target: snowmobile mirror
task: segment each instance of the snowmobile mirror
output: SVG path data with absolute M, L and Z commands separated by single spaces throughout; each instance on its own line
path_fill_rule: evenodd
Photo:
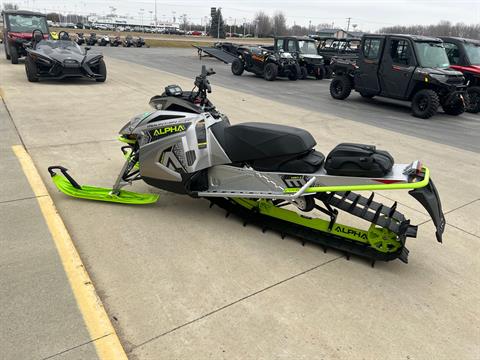
M 90 49 L 91 51 L 91 47 L 87 46 L 85 48 L 85 52 L 89 51 Z
M 181 96 L 183 93 L 183 91 L 180 86 L 176 85 L 170 85 L 166 87 L 165 88 L 165 94 L 168 96 Z

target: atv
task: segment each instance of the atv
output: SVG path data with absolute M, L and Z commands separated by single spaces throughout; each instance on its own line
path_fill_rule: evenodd
M 101 46 L 106 46 L 110 44 L 110 37 L 107 35 L 103 35 L 98 41 L 98 45 Z
M 441 39 L 412 35 L 363 35 L 358 57 L 334 57 L 332 65 L 335 75 L 330 85 L 330 93 L 333 98 L 342 100 L 348 97 L 353 89 L 363 97 L 370 98 L 377 96 L 410 101 L 413 115 L 417 117 L 426 119 L 435 115 L 440 104 L 445 113 L 451 115 L 459 115 L 463 113 L 468 105 L 468 97 L 466 91 L 465 79 L 461 72 L 449 69 L 450 64 Z
M 276 37 L 274 40 L 274 52 L 282 51 L 290 53 L 295 56 L 301 69 L 300 79 L 306 79 L 310 76 L 312 76 L 319 80 L 324 78 L 325 74 L 325 70 L 323 57 L 317 53 L 317 49 L 315 40 L 305 37 L 298 37 L 290 36 L 286 37 Z
M 277 77 L 287 77 L 291 80 L 297 80 L 301 75 L 301 69 L 297 61 L 293 55 L 287 52 L 281 51 L 276 51 L 263 47 L 242 46 L 238 48 L 238 58 L 234 59 L 231 66 L 231 70 L 234 75 L 238 76 L 242 75 L 245 70 L 247 71 L 263 77 L 268 81 L 274 81 Z
M 141 180 L 156 188 L 197 198 L 203 198 L 243 219 L 244 224 L 255 224 L 266 230 L 278 231 L 283 238 L 287 235 L 318 244 L 325 248 L 329 247 L 369 259 L 373 263 L 378 260 L 386 261 L 397 259 L 407 263 L 408 251 L 405 245 L 406 237 L 416 237 L 418 229 L 397 210 L 397 203 L 387 206 L 376 201 L 373 193 L 367 198 L 352 191 L 407 190 L 429 213 L 436 228 L 436 238 L 441 243 L 445 222 L 439 196 L 430 176 L 429 169 L 417 160 L 407 164 L 395 164 L 392 155 L 371 145 L 343 143 L 334 148 L 327 157 L 315 149 L 316 142 L 310 133 L 302 129 L 286 126 L 256 122 L 231 125 L 227 116 L 218 111 L 206 95 L 212 91 L 208 77 L 215 73 L 203 67 L 192 91 L 184 91 L 177 85 L 167 86 L 163 94 L 152 97 L 150 103 L 154 110 L 136 116 L 126 123 L 120 131 L 120 139 L 125 145 L 122 150 L 125 162 L 112 188 L 103 188 L 81 185 L 61 166 L 50 166 L 48 170 L 56 187 L 65 194 L 79 198 L 128 204 L 147 204 L 156 202 L 160 195 L 139 193 L 123 190 L 124 186 Z M 340 224 L 336 219 L 341 210 L 370 224 L 366 229 Z
M 45 15 L 41 13 L 27 11 L 13 10 L 6 10 L 2 12 L 3 24 L 2 33 L 3 31 L 5 53 L 6 59 L 11 61 L 12 64 L 18 64 L 19 58 L 27 55 L 24 45 L 32 40 L 32 32 L 36 29 L 40 29 L 47 40 L 48 38 L 49 30 Z
M 319 44 L 317 49 L 317 53 L 323 57 L 325 65 L 325 78 L 332 78 L 333 72 L 331 65 L 331 61 L 334 56 L 345 55 L 351 55 L 358 54 L 361 39 L 357 38 L 344 38 L 340 39 L 327 37 L 328 38 L 323 38 L 317 37 Z
M 466 111 L 473 113 L 480 113 L 480 41 L 478 40 L 450 37 L 440 37 L 444 42 L 444 46 L 446 49 L 448 58 L 451 64 L 450 68 L 462 72 L 465 78 L 466 83 L 468 87 L 467 90 L 469 101 Z
M 97 38 L 96 33 L 90 33 L 90 35 L 86 40 L 86 45 L 89 46 L 95 46 L 97 43 Z
M 71 40 L 65 31 L 59 32 L 59 40 L 45 40 L 41 30 L 35 30 L 32 35 L 33 41 L 27 45 L 26 49 L 27 53 L 25 64 L 25 69 L 28 81 L 33 82 L 37 82 L 42 79 L 57 80 L 67 78 L 80 77 L 87 78 L 101 82 L 106 81 L 107 72 L 105 63 L 101 54 L 88 54 L 89 46 L 82 50 L 76 42 Z
M 117 47 L 121 45 L 122 44 L 122 40 L 121 40 L 120 36 L 115 36 L 111 42 L 110 45 L 113 47 Z
M 77 35 L 76 39 L 76 43 L 81 46 L 81 45 L 85 44 L 85 38 L 83 33 L 78 33 L 75 35 Z

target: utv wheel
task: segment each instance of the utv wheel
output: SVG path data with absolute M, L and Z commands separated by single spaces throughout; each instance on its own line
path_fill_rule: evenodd
M 450 115 L 457 116 L 465 112 L 466 109 L 469 103 L 469 98 L 468 94 L 465 94 L 463 101 L 459 97 L 455 100 L 452 102 L 448 104 L 442 104 L 442 108 L 446 114 Z
M 18 59 L 19 57 L 17 49 L 13 46 L 14 47 L 10 47 L 10 51 L 11 63 L 14 64 L 18 64 Z
M 243 74 L 244 70 L 244 65 L 242 61 L 238 58 L 232 62 L 231 69 L 232 73 L 237 76 L 241 76 Z
M 302 67 L 301 68 L 301 79 L 304 80 L 308 78 L 308 71 L 306 67 L 304 66 Z
M 326 71 L 324 67 L 322 67 L 324 66 L 320 67 L 317 71 L 315 75 L 315 78 L 318 80 L 323 80 L 326 76 Z
M 480 86 L 475 86 L 467 89 L 468 97 L 469 102 L 466 111 L 472 113 L 479 113 L 480 111 Z
M 27 78 L 29 82 L 38 82 L 39 78 L 37 74 L 37 67 L 33 59 L 32 60 L 30 56 L 27 56 L 25 60 L 25 67 Z
M 440 103 L 439 98 L 436 92 L 432 90 L 428 89 L 424 89 L 417 92 L 413 97 L 411 106 L 412 108 L 413 115 L 420 118 L 427 119 L 431 117 L 436 113 Z
M 350 79 L 346 76 L 338 76 L 333 79 L 330 84 L 330 93 L 332 97 L 336 99 L 343 100 L 347 98 L 350 94 L 352 89 L 352 84 Z
M 269 81 L 273 81 L 276 79 L 278 72 L 278 67 L 276 64 L 272 63 L 267 63 L 264 70 L 264 76 L 265 80 Z
M 7 60 L 10 60 L 11 58 L 7 51 L 7 43 L 4 39 L 4 47 L 5 55 Z
M 99 82 L 105 82 L 106 80 L 107 75 L 107 71 L 105 63 L 103 59 L 102 59 L 99 61 L 98 74 L 103 75 L 99 78 L 96 78 L 96 81 Z

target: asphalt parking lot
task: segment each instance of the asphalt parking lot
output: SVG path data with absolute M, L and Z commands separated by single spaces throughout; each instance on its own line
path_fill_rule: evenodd
M 188 90 L 201 67 L 194 50 L 162 49 L 104 49 L 110 78 L 103 84 L 79 81 L 27 83 L 23 67 L 8 64 L 0 51 L 0 92 L 15 126 L 14 130 L 34 161 L 83 261 L 98 294 L 130 360 L 165 359 L 478 359 L 480 355 L 479 337 L 480 299 L 480 226 L 479 117 L 468 114 L 457 117 L 440 115 L 429 120 L 414 119 L 405 105 L 365 102 L 355 96 L 341 104 L 328 97 L 328 81 L 267 82 L 249 75 L 235 79 L 227 66 L 207 58 L 204 62 L 215 66 L 217 73 L 212 79 L 212 101 L 236 123 L 254 120 L 303 127 L 312 133 L 318 142 L 317 149 L 326 153 L 341 141 L 372 143 L 391 152 L 399 163 L 421 158 L 430 168 L 441 197 L 448 224 L 442 245 L 437 243 L 429 216 L 404 192 L 380 192 L 379 197 L 388 204 L 398 200 L 400 210 L 420 226 L 418 239 L 409 239 L 410 263 L 378 263 L 374 269 L 358 258 L 347 261 L 341 252 L 324 252 L 318 246 L 300 244 L 294 239 L 281 240 L 277 233 L 262 233 L 257 227 L 244 227 L 237 218 L 226 219 L 220 208 L 209 209 L 208 202 L 153 189 L 144 184 L 134 184 L 137 191 L 160 193 L 160 200 L 153 205 L 139 207 L 74 200 L 56 191 L 45 168 L 53 164 L 63 164 L 80 183 L 110 187 L 123 162 L 116 136 L 119 129 L 133 116 L 148 110 L 148 99 L 173 82 Z M 85 359 L 85 355 L 74 355 L 84 347 L 89 355 L 96 340 L 87 341 L 84 330 L 62 345 L 64 350 L 36 352 L 48 340 L 32 337 L 29 352 L 20 351 L 25 338 L 14 332 L 2 331 L 0 342 L 7 344 L 7 357 L 18 359 L 47 358 L 47 354 L 59 354 L 57 358 Z M 28 319 L 7 318 L 12 329 L 17 322 L 37 324 L 38 333 L 56 326 L 53 320 L 36 314 Z M 4 294 L 17 291 L 6 266 L 0 265 Z M 8 212 L 17 199 L 5 198 L 4 211 Z M 1 307 L 12 309 L 8 295 L 1 297 Z M 46 300 L 31 295 L 31 299 L 40 310 Z M 15 236 L 1 239 L 10 246 Z M 71 312 L 69 306 L 58 311 Z
M 419 119 L 411 116 L 409 103 L 405 102 L 376 98 L 368 100 L 364 99 L 358 94 L 353 92 L 351 96 L 344 102 L 333 99 L 329 93 L 330 80 L 319 81 L 312 79 L 306 81 L 290 81 L 286 79 L 279 79 L 272 84 L 250 73 L 245 72 L 240 78 L 234 77 L 229 66 L 214 58 L 204 57 L 201 61 L 197 55 L 197 50 L 192 47 L 191 49 L 164 48 L 138 49 L 104 48 L 94 48 L 105 52 L 109 56 L 187 77 L 198 72 L 202 64 L 212 67 L 217 73 L 214 78 L 215 83 L 224 87 L 254 95 L 327 115 L 336 116 L 388 130 L 480 153 L 480 142 L 477 137 L 480 132 L 480 123 L 477 115 L 467 113 L 455 118 L 442 113 L 429 120 Z M 343 134 L 337 134 L 341 138 Z

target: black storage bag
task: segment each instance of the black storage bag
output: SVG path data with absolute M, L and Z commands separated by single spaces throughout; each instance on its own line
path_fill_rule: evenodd
M 327 157 L 325 164 L 325 169 L 329 175 L 351 176 L 358 177 L 382 177 L 390 172 L 394 163 L 394 159 L 387 151 L 377 150 L 375 146 L 371 145 L 347 143 L 341 143 L 334 148 Z

